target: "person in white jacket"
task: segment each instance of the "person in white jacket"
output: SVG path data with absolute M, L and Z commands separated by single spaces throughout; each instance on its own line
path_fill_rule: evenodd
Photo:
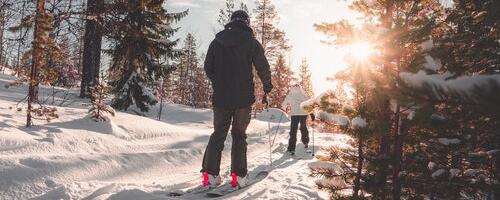
M 291 117 L 291 122 L 290 135 L 288 147 L 287 151 L 293 155 L 295 151 L 297 139 L 297 133 L 300 123 L 301 140 L 307 150 L 308 146 L 309 140 L 309 134 L 307 126 L 307 118 L 308 114 L 301 108 L 300 104 L 305 101 L 309 99 L 299 85 L 294 85 L 291 89 L 289 93 L 282 104 L 282 106 L 288 110 Z

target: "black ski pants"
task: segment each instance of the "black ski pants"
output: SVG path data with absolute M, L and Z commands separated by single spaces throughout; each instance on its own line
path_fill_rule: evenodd
M 247 139 L 246 131 L 251 119 L 251 107 L 247 108 L 235 109 L 215 108 L 213 109 L 214 113 L 214 131 L 211 136 L 204 155 L 201 173 L 202 172 L 207 172 L 213 175 L 219 175 L 220 170 L 221 158 L 224 145 L 230 126 L 231 126 L 232 145 L 231 154 L 231 173 L 235 173 L 239 176 L 244 177 L 247 173 L 247 146 L 246 137 Z
M 307 144 L 309 143 L 309 134 L 307 126 L 307 115 L 303 115 L 298 116 L 292 116 L 291 119 L 290 138 L 289 137 L 288 151 L 295 151 L 297 140 L 297 132 L 300 124 L 301 137 L 302 143 L 306 145 Z

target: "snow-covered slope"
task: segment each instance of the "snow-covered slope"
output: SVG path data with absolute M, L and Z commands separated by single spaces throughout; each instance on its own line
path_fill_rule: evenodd
M 196 186 L 200 181 L 199 171 L 204 150 L 212 129 L 212 110 L 190 108 L 179 105 L 165 105 L 161 121 L 157 121 L 156 107 L 146 117 L 120 112 L 109 121 L 101 123 L 94 122 L 87 117 L 87 102 L 77 98 L 77 90 L 68 92 L 55 88 L 58 93 L 54 99 L 60 118 L 50 121 L 37 120 L 33 128 L 25 128 L 25 111 L 16 111 L 16 103 L 25 96 L 26 87 L 3 87 L 14 79 L 6 75 L 0 75 L 0 200 L 19 199 L 116 199 L 120 200 L 175 199 L 166 195 L 171 191 L 180 190 Z M 288 124 L 288 119 L 282 120 L 275 145 L 272 149 L 273 166 L 269 166 L 269 127 L 275 132 L 278 126 L 280 111 L 273 110 L 268 113 L 261 113 L 257 119 L 252 121 L 248 131 L 248 160 L 250 173 L 262 170 L 270 170 L 270 176 L 260 183 L 225 197 L 231 199 L 321 199 L 327 196 L 314 188 L 314 180 L 309 175 L 307 164 L 313 160 L 312 155 L 305 153 L 302 145 L 298 146 L 298 155 L 294 158 L 283 154 L 286 148 Z M 340 141 L 348 140 L 346 136 L 330 134 L 317 134 L 316 144 L 327 145 Z M 230 136 L 223 155 L 222 169 L 226 178 L 229 173 Z M 52 88 L 42 88 L 40 94 L 45 97 L 52 93 Z M 179 197 L 181 199 L 201 199 L 204 195 Z M 49 104 L 53 100 L 48 98 Z M 267 123 L 272 116 L 271 123 Z

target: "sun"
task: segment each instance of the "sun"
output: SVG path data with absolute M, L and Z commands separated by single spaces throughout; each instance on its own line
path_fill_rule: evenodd
M 349 53 L 355 60 L 362 61 L 366 60 L 372 55 L 373 51 L 371 44 L 368 42 L 358 42 L 351 44 L 349 47 Z

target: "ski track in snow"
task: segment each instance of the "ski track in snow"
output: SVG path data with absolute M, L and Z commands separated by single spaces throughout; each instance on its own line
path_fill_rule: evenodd
M 35 120 L 36 126 L 30 129 L 25 128 L 25 111 L 16 111 L 15 104 L 24 97 L 27 90 L 25 86 L 5 88 L 4 85 L 12 81 L 12 77 L 0 74 L 0 200 L 23 199 L 52 200 L 56 199 L 117 200 L 184 199 L 204 199 L 204 195 L 187 195 L 180 197 L 168 197 L 167 193 L 197 186 L 201 182 L 200 168 L 205 146 L 212 131 L 212 111 L 207 109 L 195 109 L 179 105 L 165 105 L 161 122 L 156 120 L 157 107 L 150 110 L 151 115 L 146 117 L 120 112 L 108 122 L 96 123 L 87 117 L 87 102 L 77 98 L 78 90 L 71 90 L 71 95 L 58 110 L 60 117 L 50 122 Z M 264 118 L 269 118 L 269 113 L 264 113 L 256 120 L 252 120 L 248 130 L 248 161 L 249 173 L 256 173 L 262 170 L 270 170 L 270 175 L 264 180 L 252 186 L 225 196 L 219 199 L 325 199 L 328 195 L 315 189 L 314 178 L 309 177 L 309 171 L 307 164 L 316 159 L 307 153 L 301 144 L 297 145 L 297 155 L 293 157 L 285 154 L 288 137 L 289 121 L 282 124 L 272 151 L 273 165 L 269 166 L 268 122 Z M 350 138 L 339 134 L 316 133 L 316 145 L 325 146 L 339 142 L 345 143 Z M 229 134 L 223 155 L 221 172 L 225 182 L 229 181 L 231 139 Z M 52 92 L 52 88 L 41 88 L 40 95 L 45 97 Z M 274 131 L 278 124 L 272 120 L 271 127 Z M 55 98 L 56 104 L 62 101 L 60 96 Z

